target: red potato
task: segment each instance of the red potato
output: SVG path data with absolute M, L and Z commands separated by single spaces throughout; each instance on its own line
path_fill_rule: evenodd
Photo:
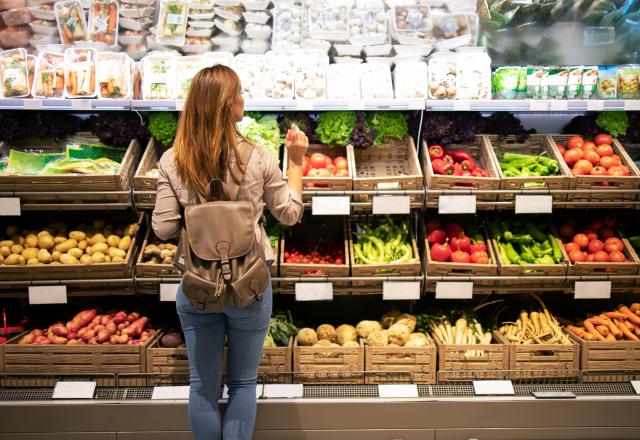
M 77 332 L 73 331 L 69 331 L 67 335 L 67 339 L 72 340 L 77 338 Z
M 98 344 L 97 339 L 97 337 L 94 337 L 92 338 L 87 341 L 88 346 L 89 345 L 96 345 Z
M 53 343 L 48 338 L 44 337 L 38 342 L 36 343 L 39 345 L 50 345 Z
M 110 338 L 109 343 L 113 345 L 118 344 L 118 336 L 116 335 L 112 335 Z
M 36 341 L 36 336 L 31 332 L 21 338 L 18 343 L 20 345 L 26 345 L 34 343 L 35 339 Z
M 66 325 L 69 330 L 73 330 L 77 331 L 81 328 L 87 325 L 95 318 L 96 314 L 96 309 L 89 309 L 80 312 L 70 321 Z
M 90 328 L 84 327 L 77 331 L 77 337 L 81 338 L 89 329 Z
M 121 311 L 119 312 L 117 312 L 113 317 L 113 322 L 117 323 L 115 324 L 120 324 L 126 322 L 127 320 L 127 315 L 125 312 Z
M 146 317 L 142 317 L 134 322 L 127 328 L 122 330 L 122 333 L 131 336 L 135 337 L 140 335 L 150 320 Z
M 139 319 L 140 317 L 140 313 L 138 312 L 131 312 L 127 317 L 127 321 L 129 321 L 131 323 Z
M 52 344 L 59 345 L 63 345 L 67 343 L 67 338 L 58 336 L 52 333 L 49 333 L 48 338 L 51 342 Z
M 106 328 L 107 332 L 108 330 L 111 334 L 115 334 L 117 331 L 117 327 L 116 323 L 112 321 L 107 324 L 105 328 Z
M 101 325 L 106 326 L 109 322 L 113 320 L 112 316 L 110 315 L 103 315 L 100 323 Z
M 131 324 L 127 321 L 122 323 L 121 323 L 117 325 L 117 331 L 120 331 L 124 329 L 130 325 Z
M 66 344 L 67 345 L 79 345 L 79 342 L 81 341 L 74 339 L 69 339 Z
M 92 328 L 91 330 L 87 330 L 81 337 L 82 340 L 86 342 L 88 342 L 96 337 L 96 333 Z
M 106 327 L 105 325 L 99 324 L 100 325 L 96 325 L 93 329 L 96 334 L 101 331 L 105 329 Z
M 97 342 L 100 343 L 104 343 L 108 341 L 112 335 L 108 330 L 105 329 L 101 330 L 97 333 Z
M 69 331 L 63 323 L 58 323 L 51 326 L 49 331 L 55 335 L 56 336 L 63 337 L 67 337 Z
M 129 341 L 129 336 L 126 334 L 121 334 L 121 335 L 117 337 L 117 344 L 127 344 Z

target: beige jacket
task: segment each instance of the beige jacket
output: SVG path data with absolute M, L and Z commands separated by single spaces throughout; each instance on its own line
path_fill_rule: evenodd
M 268 237 L 260 221 L 265 205 L 278 221 L 287 225 L 292 225 L 301 221 L 304 210 L 301 200 L 289 189 L 274 157 L 269 151 L 260 146 L 256 146 L 250 157 L 245 176 L 238 195 L 238 200 L 251 202 L 255 208 L 254 214 L 256 239 L 263 245 L 266 259 L 269 263 L 275 259 Z M 177 171 L 173 157 L 173 149 L 169 149 L 161 158 L 158 165 L 159 173 L 156 204 L 152 216 L 152 227 L 157 237 L 163 240 L 167 240 L 179 237 L 181 225 L 182 208 L 199 203 L 195 191 L 184 188 Z

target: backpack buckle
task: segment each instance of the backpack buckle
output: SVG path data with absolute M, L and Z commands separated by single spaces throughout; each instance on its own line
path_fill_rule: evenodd
M 216 244 L 216 249 L 221 259 L 221 273 L 226 284 L 229 285 L 232 279 L 232 275 L 230 263 L 229 259 L 230 243 L 226 241 L 221 241 Z

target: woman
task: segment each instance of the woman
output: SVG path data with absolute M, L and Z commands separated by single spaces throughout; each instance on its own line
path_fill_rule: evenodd
M 233 70 L 225 66 L 217 65 L 200 70 L 193 79 L 181 114 L 173 146 L 160 159 L 156 203 L 152 218 L 153 229 L 158 238 L 165 240 L 177 237 L 180 233 L 182 213 L 185 207 L 199 203 L 198 193 L 204 195 L 206 186 L 214 179 L 233 179 L 240 187 L 237 199 L 251 202 L 255 207 L 255 233 L 264 250 L 267 261 L 273 263 L 274 256 L 261 222 L 264 204 L 280 222 L 291 225 L 300 221 L 303 215 L 302 194 L 302 161 L 308 146 L 308 138 L 293 124 L 284 141 L 290 157 L 288 183 L 284 181 L 276 160 L 269 151 L 255 144 L 247 163 L 237 163 L 241 176 L 229 171 L 238 154 L 238 144 L 249 142 L 237 132 L 236 123 L 243 118 L 244 106 L 239 78 Z M 189 419 L 194 440 L 228 439 L 235 440 L 251 439 L 255 420 L 257 369 L 272 310 L 272 290 L 270 282 L 261 299 L 244 308 L 229 306 L 221 313 L 201 312 L 189 301 L 180 287 L 176 299 L 176 306 L 186 341 L 190 367 Z M 221 383 L 225 337 L 228 346 L 226 383 L 230 391 L 223 423 L 217 405 Z

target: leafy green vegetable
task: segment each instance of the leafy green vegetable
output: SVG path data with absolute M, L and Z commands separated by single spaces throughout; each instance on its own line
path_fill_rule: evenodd
M 173 113 L 169 112 L 154 112 L 149 115 L 148 124 L 148 131 L 155 139 L 164 145 L 168 145 L 172 143 L 175 137 L 177 126 L 177 119 Z
M 334 111 L 322 113 L 319 117 L 316 128 L 316 134 L 322 144 L 329 145 L 337 145 L 346 146 L 350 138 L 356 123 L 356 113 L 352 111 Z
M 245 116 L 237 125 L 239 132 L 248 139 L 268 149 L 279 163 L 280 135 L 277 118 L 271 115 L 262 116 L 256 115 L 257 118 Z
M 267 335 L 264 342 L 264 347 L 270 347 L 287 346 L 289 341 L 289 336 L 295 336 L 298 332 L 298 328 L 293 323 L 291 313 L 289 310 L 287 313 L 281 312 L 275 312 L 270 320 Z
M 608 112 L 604 112 L 600 113 L 596 120 L 596 124 L 602 129 L 615 137 L 626 134 L 629 126 L 629 120 L 626 112 L 622 111 L 612 111 Z
M 406 117 L 403 113 L 392 111 L 377 111 L 368 115 L 368 124 L 376 130 L 376 136 L 374 141 L 374 145 L 378 145 L 384 142 L 385 138 L 403 139 L 408 132 L 408 125 Z

